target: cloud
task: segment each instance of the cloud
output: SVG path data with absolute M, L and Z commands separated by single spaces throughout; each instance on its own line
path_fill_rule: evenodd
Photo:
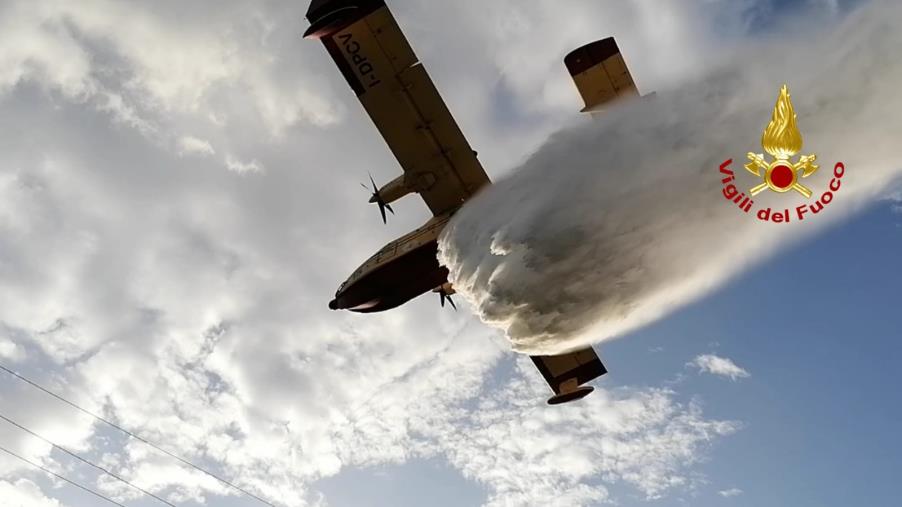
M 257 160 L 251 160 L 246 162 L 238 159 L 231 155 L 228 155 L 225 160 L 225 164 L 229 171 L 235 172 L 239 174 L 258 173 L 263 172 L 264 168 Z
M 46 90 L 98 108 L 154 137 L 167 137 L 167 125 L 173 116 L 194 115 L 200 111 L 217 110 L 221 121 L 238 121 L 258 125 L 272 136 L 281 136 L 287 129 L 302 123 L 325 125 L 335 123 L 339 114 L 332 98 L 313 91 L 320 80 L 314 76 L 298 79 L 303 73 L 303 65 L 293 65 L 290 71 L 274 56 L 283 48 L 288 37 L 297 37 L 296 30 L 290 32 L 275 24 L 276 12 L 300 20 L 302 6 L 260 5 L 237 1 L 219 2 L 214 10 L 201 5 L 175 12 L 149 1 L 126 6 L 109 0 L 92 0 L 77 6 L 62 0 L 49 0 L 36 7 L 32 2 L 17 0 L 3 3 L 0 25 L 7 41 L 0 53 L 0 95 L 28 83 L 38 83 Z M 233 100 L 241 100 L 251 107 L 223 107 Z
M 488 485 L 491 491 L 488 505 L 530 505 L 556 503 L 571 505 L 585 505 L 613 500 L 607 486 L 621 482 L 635 488 L 648 499 L 659 498 L 674 489 L 686 490 L 694 487 L 694 479 L 687 468 L 700 459 L 709 440 L 734 432 L 739 426 L 734 422 L 704 420 L 698 406 L 691 402 L 688 406 L 678 403 L 672 391 L 661 389 L 599 389 L 583 403 L 572 405 L 561 411 L 551 411 L 526 401 L 544 395 L 547 388 L 532 375 L 532 364 L 523 357 L 518 364 L 519 374 L 510 387 L 487 397 L 471 415 L 470 431 L 444 437 L 450 439 L 451 462 L 460 467 L 464 474 Z M 605 478 L 601 484 L 592 478 Z
M 0 337 L 0 358 L 8 359 L 15 362 L 24 359 L 25 355 L 23 348 L 8 338 Z
M 702 78 L 647 99 L 609 108 L 597 122 L 587 119 L 557 133 L 517 169 L 472 199 L 456 214 L 440 239 L 440 260 L 449 268 L 456 290 L 471 303 L 483 321 L 505 331 L 515 350 L 526 353 L 554 353 L 619 335 L 661 317 L 720 286 L 731 277 L 792 243 L 851 213 L 877 196 L 900 172 L 894 134 L 902 128 L 902 99 L 892 85 L 902 79 L 902 63 L 892 55 L 901 41 L 887 26 L 902 19 L 902 6 L 893 2 L 874 0 L 816 35 L 793 27 L 793 33 L 760 42 Z M 819 195 L 831 181 L 834 161 L 842 160 L 848 169 L 835 200 L 821 215 L 782 225 L 761 223 L 724 200 L 718 167 L 727 158 L 735 158 L 733 169 L 742 173 L 742 156 L 757 146 L 782 82 L 789 81 L 807 151 L 817 153 L 823 167 L 809 182 Z M 756 208 L 796 206 L 800 200 L 769 192 L 756 197 Z M 754 186 L 751 176 L 738 173 L 742 185 Z M 862 82 L 860 75 L 874 76 Z
M 895 192 L 888 196 L 890 203 L 890 208 L 893 212 L 902 214 L 902 192 Z
M 730 489 L 718 491 L 719 495 L 725 498 L 730 498 L 738 496 L 742 494 L 743 490 L 736 488 L 730 488 Z
M 586 506 L 615 499 L 608 487 L 615 484 L 629 485 L 651 500 L 673 492 L 693 489 L 697 479 L 690 467 L 702 458 L 711 440 L 733 433 L 739 426 L 736 422 L 705 419 L 696 403 L 682 404 L 674 391 L 657 388 L 600 388 L 583 402 L 559 410 L 534 402 L 547 396 L 549 388 L 534 374 L 532 362 L 521 356 L 510 378 L 501 377 L 499 389 L 473 389 L 475 377 L 462 383 L 476 397 L 453 401 L 440 391 L 434 391 L 434 381 L 461 367 L 459 363 L 441 361 L 423 373 L 423 378 L 410 381 L 426 385 L 413 391 L 412 401 L 402 402 L 390 395 L 372 401 L 371 406 L 341 433 L 344 447 L 360 449 L 360 445 L 378 443 L 381 456 L 391 449 L 399 453 L 398 458 L 443 456 L 466 476 L 485 485 L 490 493 L 486 505 L 533 505 L 552 502 Z M 400 446 L 392 441 L 406 441 L 412 436 L 399 429 L 406 426 L 411 433 L 419 436 Z M 391 386 L 392 391 L 411 389 L 412 385 Z M 427 400 L 437 395 L 440 400 Z
M 38 485 L 30 480 L 24 478 L 10 481 L 0 481 L 0 498 L 4 498 L 4 504 L 10 507 L 60 507 L 60 502 L 55 499 L 46 497 L 42 492 Z
M 215 152 L 210 142 L 206 140 L 191 136 L 184 136 L 178 139 L 179 153 L 183 155 L 190 154 L 204 156 L 213 155 Z
M 731 359 L 717 356 L 712 354 L 704 354 L 696 357 L 687 365 L 697 367 L 699 371 L 727 377 L 734 381 L 740 378 L 746 378 L 751 375 L 744 369 L 736 365 Z

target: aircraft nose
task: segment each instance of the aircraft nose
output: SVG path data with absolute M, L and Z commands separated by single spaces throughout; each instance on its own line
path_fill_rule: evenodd
M 337 310 L 338 308 L 338 304 L 337 299 L 334 299 L 329 302 L 329 308 L 332 310 Z

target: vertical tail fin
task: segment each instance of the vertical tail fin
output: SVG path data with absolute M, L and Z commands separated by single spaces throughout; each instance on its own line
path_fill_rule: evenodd
M 613 36 L 584 45 L 572 51 L 565 57 L 564 62 L 585 104 L 581 112 L 594 112 L 599 110 L 603 105 L 620 97 L 639 96 L 638 91 Z

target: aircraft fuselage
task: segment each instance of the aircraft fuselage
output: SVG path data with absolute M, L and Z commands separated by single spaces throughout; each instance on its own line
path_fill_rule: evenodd
M 388 244 L 362 264 L 337 290 L 335 297 L 329 304 L 329 308 L 334 310 L 343 309 L 363 313 L 379 312 L 395 308 L 420 295 L 441 286 L 447 282 L 448 272 L 447 268 L 440 266 L 437 259 L 437 239 L 450 217 L 450 213 L 434 218 L 418 229 Z

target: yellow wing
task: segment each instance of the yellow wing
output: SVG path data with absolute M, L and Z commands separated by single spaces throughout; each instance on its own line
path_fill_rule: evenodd
M 400 164 L 404 172 L 402 183 L 406 191 L 418 192 L 435 216 L 459 206 L 490 181 L 473 151 L 383 0 L 314 0 L 306 16 L 312 23 L 305 36 L 321 40 Z
M 564 62 L 585 104 L 581 112 L 597 112 L 604 104 L 621 97 L 638 96 L 638 91 L 617 45 L 613 37 L 603 39 L 593 42 L 574 50 L 566 56 Z

